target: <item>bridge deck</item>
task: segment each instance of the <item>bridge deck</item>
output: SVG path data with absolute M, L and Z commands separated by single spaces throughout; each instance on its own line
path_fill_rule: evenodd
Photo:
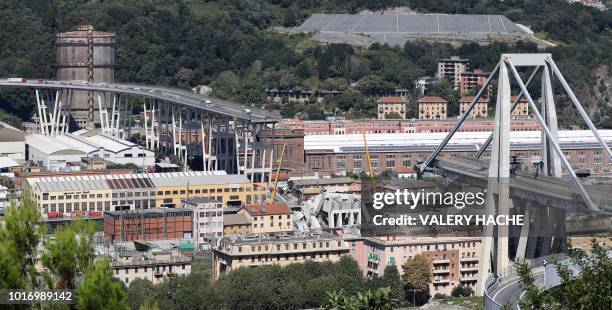
M 517 172 L 511 176 L 509 181 L 511 190 L 519 191 L 527 195 L 534 195 L 534 200 L 536 195 L 539 200 L 548 199 L 558 202 L 562 201 L 574 205 L 578 205 L 587 209 L 575 185 L 571 180 L 542 176 L 538 176 Z M 458 176 L 465 177 L 466 181 L 473 180 L 479 180 L 478 184 L 473 185 L 484 185 L 488 180 L 488 162 L 474 158 L 439 158 L 433 167 L 441 174 L 449 176 Z M 585 187 L 594 203 L 602 210 L 608 212 L 612 212 L 612 196 L 608 191 L 604 191 L 601 186 L 590 186 L 586 185 Z
M 79 90 L 134 95 L 161 100 L 192 108 L 241 120 L 248 121 L 255 123 L 274 123 L 280 120 L 279 114 L 254 107 L 245 106 L 225 100 L 213 97 L 195 94 L 185 90 L 167 88 L 163 87 L 121 84 L 114 84 L 92 83 L 84 85 L 82 81 L 62 81 L 44 80 L 40 82 L 37 80 L 22 82 L 14 82 L 4 79 L 0 79 L 0 86 L 7 87 L 14 87 L 63 90 Z M 249 109 L 251 113 L 250 119 L 244 109 Z M 210 103 L 206 103 L 207 99 Z

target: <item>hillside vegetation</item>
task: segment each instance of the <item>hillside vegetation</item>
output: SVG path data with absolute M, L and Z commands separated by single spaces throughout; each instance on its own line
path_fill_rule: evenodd
M 35 0 L 5 0 L 0 5 L 0 14 L 11 18 L 0 18 L 0 76 L 54 77 L 54 33 L 74 29 L 79 24 L 89 23 L 101 30 L 116 32 L 117 38 L 117 79 L 122 82 L 168 85 L 187 89 L 197 85 L 211 85 L 215 95 L 248 104 L 266 105 L 265 88 L 323 90 L 340 90 L 344 93 L 323 105 L 313 103 L 267 105 L 282 110 L 283 115 L 317 119 L 330 115 L 345 115 L 349 117 L 363 117 L 375 114 L 374 102 L 363 94 L 394 88 L 414 88 L 414 78 L 434 73 L 436 60 L 456 54 L 470 59 L 472 67 L 490 71 L 502 52 L 536 52 L 535 44 L 521 42 L 514 47 L 499 43 L 483 46 L 469 44 L 456 48 L 444 44 L 410 43 L 403 47 L 376 46 L 366 49 L 341 44 L 325 45 L 311 41 L 306 35 L 277 34 L 269 30 L 274 25 L 292 26 L 298 24 L 314 12 L 356 12 L 362 9 L 374 10 L 401 5 L 425 12 L 487 14 L 504 14 L 514 21 L 530 26 L 534 31 L 561 45 L 549 50 L 596 122 L 601 126 L 612 128 L 612 68 L 612 17 L 610 13 L 559 0 L 540 1 L 536 0 L 466 0 L 456 1 L 442 0 L 420 1 L 398 0 L 377 1 L 365 0 L 342 1 L 324 0 L 299 1 L 277 0 L 260 1 L 248 0 L 186 1 L 141 0 L 125 1 L 112 0 L 100 1 L 70 0 L 57 1 Z M 31 118 L 34 109 L 32 94 L 3 89 L 0 93 L 0 118 L 14 123 Z M 562 124 L 567 126 L 578 122 L 567 100 L 561 100 L 559 110 Z M 452 104 L 460 95 L 450 90 L 446 82 L 432 92 L 447 97 Z

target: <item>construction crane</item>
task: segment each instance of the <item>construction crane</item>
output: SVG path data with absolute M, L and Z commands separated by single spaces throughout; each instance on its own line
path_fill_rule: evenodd
M 283 144 L 280 157 L 278 166 L 276 174 L 273 188 L 269 203 L 273 205 L 275 198 L 278 186 L 278 182 L 283 161 L 285 152 L 286 144 Z
M 372 186 L 372 191 L 376 190 L 375 189 L 374 172 L 371 163 L 371 159 L 367 143 L 366 134 L 364 126 L 363 125 L 361 126 L 363 139 L 366 154 L 366 158 L 368 165 Z

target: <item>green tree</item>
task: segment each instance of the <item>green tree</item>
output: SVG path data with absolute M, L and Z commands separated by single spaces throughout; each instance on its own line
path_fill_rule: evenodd
M 87 270 L 92 263 L 95 255 L 92 244 L 93 240 L 93 235 L 95 230 L 92 222 L 86 222 L 79 220 L 66 227 L 57 229 L 54 235 L 55 238 L 47 241 L 46 246 L 47 251 L 42 254 L 41 258 L 42 264 L 58 277 L 54 285 L 57 288 L 75 288 L 74 278 L 81 272 Z
M 356 296 L 346 296 L 343 290 L 328 292 L 328 298 L 326 302 L 322 307 L 325 309 L 344 310 L 390 310 L 398 306 L 399 304 L 398 300 L 392 297 L 391 289 L 387 287 L 376 289 L 373 294 L 371 290 L 364 292 L 358 292 Z
M 568 265 L 557 261 L 552 261 L 561 279 L 562 284 L 549 291 L 544 291 L 535 284 L 529 265 L 521 261 L 514 262 L 520 278 L 521 288 L 526 292 L 525 297 L 519 302 L 522 308 L 531 309 L 554 308 L 569 309 L 608 309 L 612 303 L 612 289 L 610 281 L 612 274 L 612 260 L 608 255 L 609 250 L 593 239 L 591 254 L 579 249 L 570 249 L 568 254 L 570 263 L 577 267 L 581 274 L 574 276 Z
M 429 292 L 429 286 L 433 279 L 432 271 L 429 263 L 426 257 L 422 255 L 416 255 L 407 260 L 402 266 L 403 272 L 402 277 L 402 281 L 407 292 L 407 298 L 412 299 L 414 304 L 421 304 L 425 302 Z
M 455 286 L 451 292 L 451 296 L 456 297 L 468 297 L 473 295 L 474 293 L 473 289 L 471 287 L 461 284 L 456 286 Z
M 44 227 L 39 227 L 40 218 L 40 214 L 33 200 L 30 198 L 29 193 L 24 193 L 23 198 L 20 204 L 12 204 L 5 212 L 4 221 L 4 225 L 0 225 L 0 245 L 2 256 L 0 260 L 0 287 L 15 288 L 33 287 L 38 274 L 35 268 L 36 260 L 36 248 L 39 243 L 40 238 L 40 234 L 44 231 Z
M 146 279 L 136 279 L 130 283 L 127 292 L 127 301 L 131 309 L 137 309 L 143 306 L 148 303 L 151 304 L 153 303 L 152 299 L 154 296 L 154 286 L 152 282 Z M 151 307 L 148 304 L 147 307 Z
M 104 259 L 93 264 L 84 274 L 83 283 L 77 289 L 77 309 L 82 310 L 92 310 L 96 309 L 115 310 L 130 309 L 126 299 L 126 294 L 118 280 L 113 279 L 113 273 L 110 267 L 108 259 Z
M 400 274 L 396 265 L 387 265 L 384 270 L 383 275 L 381 278 L 381 287 L 389 287 L 391 290 L 391 297 L 398 300 L 403 300 L 403 287 L 401 278 Z

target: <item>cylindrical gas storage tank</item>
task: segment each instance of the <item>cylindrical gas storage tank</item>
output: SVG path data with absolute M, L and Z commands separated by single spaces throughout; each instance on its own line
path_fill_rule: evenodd
M 81 25 L 76 30 L 56 34 L 56 48 L 57 80 L 75 81 L 76 84 L 85 81 L 89 83 L 111 83 L 115 81 L 115 50 L 116 42 L 114 33 L 95 31 L 91 25 Z M 99 122 L 98 103 L 97 94 L 92 94 L 94 100 L 90 101 L 88 91 L 75 91 L 73 95 L 71 111 L 72 116 L 80 127 L 85 127 L 93 117 L 94 122 Z M 106 104 L 110 101 L 107 96 L 105 100 Z

